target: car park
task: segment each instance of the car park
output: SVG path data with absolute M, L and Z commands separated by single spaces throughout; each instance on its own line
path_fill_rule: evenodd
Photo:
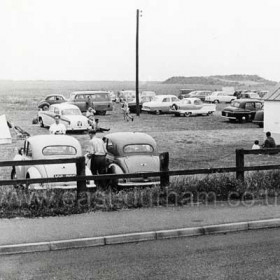
M 84 131 L 90 128 L 89 122 L 87 117 L 83 115 L 78 107 L 74 105 L 66 103 L 62 103 L 60 104 L 54 104 L 50 106 L 48 111 L 38 111 L 38 120 L 41 127 L 50 127 L 54 122 L 54 117 L 57 115 L 61 116 L 60 117 L 60 123 L 64 124 L 66 128 L 66 131 Z
M 106 91 L 75 91 L 70 94 L 70 97 L 68 102 L 77 106 L 80 108 L 81 112 L 85 112 L 87 111 L 89 107 L 91 107 L 95 109 L 97 115 L 105 115 L 107 111 L 112 111 L 113 109 L 113 104 L 110 97 L 110 93 Z
M 257 111 L 253 120 L 253 123 L 257 124 L 260 128 L 263 128 L 264 126 L 264 112 L 263 107 L 261 110 Z
M 205 99 L 206 102 L 217 103 L 226 102 L 224 103 L 229 103 L 236 99 L 237 97 L 226 92 L 219 91 L 215 91 L 210 95 L 206 96 Z
M 229 119 L 231 121 L 236 121 L 236 120 L 240 122 L 245 121 L 251 121 L 254 119 L 256 112 L 262 109 L 263 103 L 261 100 L 253 99 L 238 99 L 234 101 L 233 101 L 231 105 L 227 107 L 222 110 L 222 117 Z
M 48 110 L 50 105 L 55 104 L 57 104 L 62 103 L 67 101 L 67 100 L 63 95 L 59 94 L 50 94 L 52 95 L 47 95 L 44 99 L 40 101 L 38 105 L 38 109 L 44 110 Z
M 145 133 L 135 132 L 118 132 L 116 133 L 107 134 L 104 138 L 106 145 L 107 151 L 108 173 L 115 174 L 159 172 L 160 170 L 160 158 L 156 142 L 151 136 Z M 125 187 L 146 186 L 159 185 L 159 177 L 142 176 L 144 177 L 117 179 L 112 184 L 117 187 Z
M 211 115 L 215 110 L 216 112 L 216 105 L 214 104 L 210 104 L 204 103 L 198 98 L 185 98 L 173 104 L 170 108 L 170 112 L 174 114 L 176 116 L 183 116 L 187 117 L 193 115 Z
M 157 95 L 149 102 L 144 102 L 142 106 L 142 111 L 146 111 L 146 112 L 159 114 L 164 113 L 169 113 L 170 111 L 170 106 L 176 102 L 180 101 L 179 100 L 175 95 Z
M 42 160 L 51 159 L 64 159 L 80 157 L 82 156 L 82 149 L 78 140 L 71 136 L 65 135 L 36 135 L 28 138 L 24 141 L 24 145 L 20 148 L 18 153 L 13 160 L 16 161 Z M 24 179 L 47 178 L 69 177 L 76 176 L 76 163 L 59 163 L 57 164 L 50 164 L 30 165 L 14 166 L 11 173 L 11 179 Z M 75 180 L 68 182 L 64 182 L 38 183 L 27 186 L 30 189 L 39 189 L 54 188 L 65 189 L 76 188 L 77 184 Z M 87 188 L 96 188 L 94 181 L 87 181 Z M 86 166 L 86 175 L 92 175 L 91 171 Z

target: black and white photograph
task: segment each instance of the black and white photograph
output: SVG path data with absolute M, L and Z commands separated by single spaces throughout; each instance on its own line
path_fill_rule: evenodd
M 280 279 L 280 155 L 280 30 L 280 1 L 242 0 L 160 0 L 0 0 L 0 7 L 0 237 L 0 280 L 66 279 L 131 280 L 207 279 L 211 280 Z

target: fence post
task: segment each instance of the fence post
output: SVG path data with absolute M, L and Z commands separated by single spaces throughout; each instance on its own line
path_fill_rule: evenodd
M 244 150 L 242 149 L 236 149 L 236 179 L 241 180 L 243 183 L 244 179 Z
M 85 157 L 79 157 L 76 162 L 77 176 L 85 176 Z M 81 180 L 83 181 L 77 181 L 77 201 L 79 197 L 80 197 L 81 193 L 87 191 L 86 182 L 86 180 Z
M 165 152 L 160 154 L 160 171 L 167 172 L 169 171 L 169 153 L 167 152 Z M 161 187 L 164 187 L 169 185 L 170 181 L 169 174 L 167 173 L 162 175 L 161 175 L 160 179 L 160 183 Z

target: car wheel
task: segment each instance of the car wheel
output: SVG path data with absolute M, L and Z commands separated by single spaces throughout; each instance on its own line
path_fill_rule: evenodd
M 48 111 L 49 109 L 49 105 L 44 105 L 42 108 L 43 111 Z
M 160 115 L 161 113 L 161 111 L 159 110 L 157 110 L 155 111 L 156 115 Z
M 171 109 L 177 110 L 178 109 L 178 105 L 174 103 L 171 107 Z
M 40 127 L 44 127 L 44 124 L 42 118 L 39 118 L 39 123 Z
M 190 112 L 185 112 L 184 115 L 185 117 L 189 117 L 191 114 Z
M 232 99 L 231 101 L 230 99 L 230 103 L 231 103 L 236 99 Z
M 214 100 L 214 103 L 217 104 L 219 103 L 219 100 Z

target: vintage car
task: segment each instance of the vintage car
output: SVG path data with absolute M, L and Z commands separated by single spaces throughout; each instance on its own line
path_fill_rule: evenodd
M 44 100 L 41 100 L 38 105 L 38 108 L 42 110 L 48 110 L 50 105 L 55 104 L 64 103 L 62 102 L 67 102 L 67 100 L 63 95 L 57 94 L 50 94 L 52 95 L 47 95 Z
M 91 107 L 95 109 L 97 115 L 105 115 L 107 111 L 112 111 L 113 109 L 113 104 L 110 96 L 110 92 L 106 91 L 76 91 L 71 93 L 68 102 L 74 105 L 78 106 L 82 113 L 87 111 L 89 107 Z
M 231 121 L 236 121 L 236 120 L 240 122 L 245 121 L 251 121 L 254 119 L 256 112 L 262 109 L 263 103 L 261 100 L 255 99 L 238 99 L 234 101 L 233 101 L 231 105 L 227 107 L 222 110 L 222 117 L 229 119 Z
M 18 161 L 53 159 L 62 159 L 73 158 L 82 156 L 82 149 L 78 140 L 71 136 L 65 135 L 35 135 L 37 136 L 32 136 L 25 140 L 24 145 L 19 151 L 19 153 L 15 156 L 13 160 Z M 61 163 L 59 164 L 31 165 L 14 166 L 11 173 L 11 179 L 25 179 L 46 178 L 65 177 L 76 176 L 76 163 Z M 76 188 L 77 184 L 75 180 L 68 182 L 38 183 L 25 186 L 31 189 L 62 188 Z M 96 187 L 94 181 L 87 181 L 87 187 L 92 188 Z M 86 166 L 86 175 L 92 175 L 91 171 Z
M 170 108 L 170 112 L 172 113 L 176 116 L 183 116 L 187 117 L 193 115 L 211 115 L 215 110 L 216 112 L 216 105 L 214 104 L 210 104 L 204 103 L 198 98 L 185 98 L 173 104 Z
M 142 91 L 139 97 L 139 101 L 140 111 L 142 111 L 142 107 L 143 103 L 152 101 L 152 100 L 156 95 L 156 93 L 152 91 Z M 136 113 L 136 98 L 134 98 L 134 99 L 128 102 L 128 105 L 131 113 Z
M 201 99 L 203 101 L 205 101 L 206 96 L 208 96 L 212 94 L 212 91 L 204 90 L 199 90 L 197 91 L 193 91 L 186 95 L 185 96 L 184 98 L 196 98 L 194 97 Z
M 142 111 L 146 111 L 146 112 L 159 114 L 164 113 L 169 113 L 170 109 L 170 106 L 179 101 L 178 97 L 177 97 L 174 95 L 157 95 L 149 102 L 144 102 L 142 106 Z
M 160 172 L 160 158 L 155 140 L 148 134 L 137 132 L 118 132 L 105 135 L 104 142 L 105 140 L 107 151 L 108 170 L 110 174 L 117 174 L 151 172 Z M 118 187 L 150 186 L 159 184 L 159 177 L 144 176 L 144 177 L 122 179 L 116 180 L 113 184 Z
M 89 121 L 88 123 L 88 118 L 83 115 L 78 107 L 74 105 L 66 103 L 62 103 L 60 104 L 55 104 L 50 106 L 48 111 L 38 111 L 38 120 L 41 127 L 48 127 L 52 124 L 54 123 L 54 119 L 55 115 L 59 115 L 61 117 L 59 122 L 65 125 L 67 131 L 84 131 L 90 128 Z
M 210 95 L 206 96 L 205 99 L 206 102 L 217 103 L 226 102 L 224 103 L 229 103 L 236 99 L 237 99 L 237 97 L 226 92 L 220 91 L 215 91 Z
M 264 112 L 263 107 L 261 110 L 257 111 L 253 120 L 253 123 L 257 124 L 260 128 L 263 128 L 264 126 Z
M 120 101 L 120 102 L 124 102 L 125 101 L 129 102 L 136 98 L 136 91 L 134 90 L 122 90 L 118 92 L 118 97 Z
M 241 92 L 239 96 L 238 95 L 238 99 L 261 99 L 261 98 L 257 92 Z

